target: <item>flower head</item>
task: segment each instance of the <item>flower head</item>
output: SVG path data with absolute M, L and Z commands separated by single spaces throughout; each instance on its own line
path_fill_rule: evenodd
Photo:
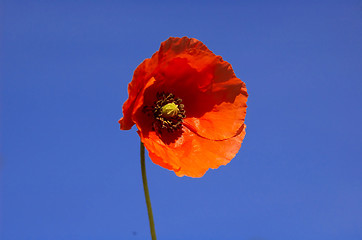
M 230 162 L 239 150 L 245 134 L 245 126 L 244 121 L 246 113 L 247 91 L 244 83 L 236 77 L 230 64 L 210 51 L 201 41 L 191 38 L 171 38 L 161 44 L 160 49 L 149 59 L 144 60 L 136 69 L 132 80 L 128 86 L 129 97 L 123 106 L 123 116 L 119 121 L 121 130 L 129 130 L 135 123 L 141 139 L 148 151 L 151 159 L 154 163 L 173 171 L 179 176 L 202 177 L 209 168 L 217 168 Z

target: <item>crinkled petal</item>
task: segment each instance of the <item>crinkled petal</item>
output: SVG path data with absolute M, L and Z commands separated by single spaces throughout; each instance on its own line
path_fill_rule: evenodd
M 222 84 L 215 83 L 210 94 L 198 95 L 195 99 L 195 104 L 192 105 L 195 110 L 203 113 L 202 116 L 195 116 L 188 114 L 184 122 L 189 125 L 191 130 L 206 138 L 214 140 L 220 140 L 227 139 L 234 136 L 243 125 L 245 120 L 247 104 L 246 104 L 248 95 L 246 91 L 245 84 L 240 84 L 241 80 L 234 78 L 229 81 L 230 85 L 226 82 Z M 208 111 L 203 111 L 204 106 L 202 102 L 206 102 Z M 220 101 L 216 98 L 223 96 L 224 101 Z
M 151 78 L 158 64 L 157 56 L 158 52 L 156 52 L 151 59 L 145 59 L 136 69 L 133 76 L 132 80 L 128 85 L 128 94 L 129 96 L 123 106 L 123 117 L 119 121 L 121 130 L 127 130 L 131 129 L 134 124 L 135 124 L 132 118 L 132 114 L 134 106 L 134 104 L 140 93 L 144 87 Z
M 189 50 L 187 44 L 181 45 L 180 43 L 177 48 L 177 54 L 173 51 L 169 51 L 173 58 L 159 67 L 155 76 L 159 84 L 159 90 L 169 92 L 182 99 L 185 106 L 186 116 L 185 122 L 192 126 L 192 131 L 196 131 L 196 133 L 212 140 L 220 140 L 230 138 L 234 136 L 244 123 L 247 105 L 246 104 L 248 96 L 246 86 L 240 79 L 236 77 L 230 64 L 208 50 L 198 49 Z M 166 56 L 166 53 L 160 51 L 159 56 Z
M 148 151 L 151 159 L 154 163 L 173 171 L 174 171 L 177 176 L 202 177 L 208 169 L 215 169 L 222 165 L 227 165 L 240 149 L 242 141 L 245 135 L 245 126 L 238 135 L 223 141 L 215 141 L 206 139 L 197 135 L 185 127 L 181 136 L 174 142 L 167 144 L 152 131 L 146 138 L 140 132 L 141 139 Z
M 201 41 L 197 40 L 197 39 L 184 37 L 180 38 L 174 37 L 170 37 L 170 38 L 163 42 L 161 44 L 158 57 L 160 62 L 166 62 L 170 59 L 174 58 L 175 57 L 179 57 L 185 55 L 191 55 L 196 52 L 200 51 L 207 52 L 211 52 Z

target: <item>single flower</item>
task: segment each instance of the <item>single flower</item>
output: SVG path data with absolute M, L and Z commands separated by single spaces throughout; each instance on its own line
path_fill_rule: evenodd
M 119 121 L 121 130 L 129 130 L 135 123 L 138 129 L 138 133 L 147 150 L 152 161 L 156 164 L 175 172 L 177 176 L 202 177 L 209 168 L 215 169 L 230 162 L 239 150 L 245 135 L 245 126 L 244 121 L 246 113 L 247 91 L 245 83 L 236 77 L 230 64 L 214 54 L 199 40 L 192 38 L 171 38 L 161 44 L 160 48 L 150 59 L 146 59 L 138 66 L 128 87 L 129 97 L 123 106 L 123 116 Z

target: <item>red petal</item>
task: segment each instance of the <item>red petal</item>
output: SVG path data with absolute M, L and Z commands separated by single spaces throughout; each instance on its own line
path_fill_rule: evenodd
M 133 79 L 128 85 L 128 93 L 129 97 L 126 101 L 123 106 L 123 117 L 119 121 L 121 130 L 127 130 L 131 129 L 134 124 L 134 122 L 132 118 L 132 114 L 135 102 L 140 93 L 152 76 L 153 73 L 157 66 L 157 59 L 158 59 L 157 55 L 158 53 L 156 52 L 151 59 L 146 59 L 138 66 L 134 72 Z
M 167 139 L 160 139 L 154 132 L 149 132 L 148 138 L 143 136 L 142 131 L 140 134 L 141 139 L 148 151 L 151 159 L 154 163 L 166 168 L 175 172 L 177 176 L 202 177 L 209 168 L 215 169 L 222 165 L 225 165 L 231 161 L 239 150 L 243 139 L 245 135 L 245 126 L 238 135 L 227 140 L 219 141 L 208 140 L 197 135 L 186 128 L 183 129 L 182 137 L 180 137 L 174 142 L 166 144 Z M 167 136 L 162 137 L 167 138 Z

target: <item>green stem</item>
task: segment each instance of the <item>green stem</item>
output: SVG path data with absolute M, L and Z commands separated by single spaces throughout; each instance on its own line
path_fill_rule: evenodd
M 148 187 L 147 180 L 145 162 L 145 150 L 144 145 L 141 141 L 140 146 L 141 165 L 142 177 L 145 197 L 148 213 L 150 228 L 152 240 L 156 240 L 156 235 L 153 217 L 152 209 L 151 204 Z

